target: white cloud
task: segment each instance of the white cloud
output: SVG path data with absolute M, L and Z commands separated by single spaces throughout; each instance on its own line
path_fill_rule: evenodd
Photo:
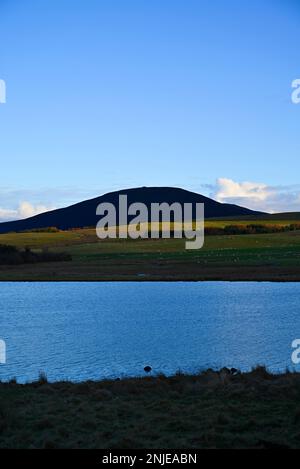
M 276 187 L 270 186 L 264 183 L 246 181 L 242 182 L 238 182 L 228 178 L 218 178 L 216 184 L 211 193 L 211 197 L 223 203 L 231 203 L 243 206 L 255 210 L 273 213 L 280 212 L 291 212 L 300 211 L 300 186 L 280 186 Z
M 44 205 L 33 205 L 26 201 L 24 201 L 19 204 L 18 208 L 14 210 L 10 209 L 5 209 L 0 207 L 0 222 L 7 221 L 22 219 L 31 217 L 50 210 L 52 210 L 56 207 L 48 207 Z
M 217 181 L 217 191 L 215 196 L 219 201 L 223 201 L 227 199 L 234 198 L 242 198 L 253 199 L 257 201 L 264 201 L 271 195 L 271 191 L 266 184 L 261 183 L 247 182 L 236 182 L 231 179 L 223 178 L 218 178 Z
M 76 187 L 50 187 L 39 189 L 16 188 L 0 186 L 0 222 L 15 220 L 28 217 L 60 207 L 66 207 L 84 200 L 99 196 L 107 191 L 103 189 L 96 188 L 84 189 Z

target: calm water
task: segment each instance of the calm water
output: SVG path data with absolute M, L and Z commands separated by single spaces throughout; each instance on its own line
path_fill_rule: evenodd
M 39 371 L 44 370 L 50 380 L 69 379 L 76 380 L 143 375 L 143 366 L 150 364 L 156 372 L 173 373 L 180 369 L 189 373 L 208 367 L 232 366 L 245 370 L 256 364 L 264 364 L 274 371 L 282 371 L 287 367 L 298 369 L 291 362 L 291 341 L 300 336 L 300 283 L 236 283 L 222 282 L 188 283 L 14 283 L 0 283 L 0 338 L 7 342 L 7 365 L 0 365 L 0 379 L 15 377 L 21 382 L 30 381 L 37 378 Z

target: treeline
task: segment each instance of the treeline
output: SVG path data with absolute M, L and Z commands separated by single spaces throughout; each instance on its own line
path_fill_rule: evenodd
M 206 236 L 239 235 L 263 234 L 280 233 L 300 230 L 300 224 L 295 223 L 287 225 L 254 224 L 242 225 L 234 224 L 223 227 L 213 226 L 205 227 L 204 231 Z M 176 233 L 180 230 L 170 230 L 170 237 L 174 238 Z M 148 230 L 148 237 L 151 238 L 151 230 Z M 159 235 L 160 239 L 162 236 L 162 230 L 160 230 Z M 184 229 L 182 232 L 183 239 L 185 236 Z
M 265 234 L 285 232 L 292 231 L 300 230 L 300 224 L 278 225 L 255 224 L 241 225 L 236 225 L 232 224 L 224 227 L 205 227 L 205 235 L 232 235 L 255 234 Z
M 16 265 L 34 263 L 45 262 L 49 262 L 68 261 L 72 260 L 71 256 L 67 253 L 59 252 L 48 252 L 50 251 L 34 252 L 28 248 L 21 250 L 17 249 L 15 246 L 5 245 L 0 245 L 0 265 Z
M 286 225 L 272 224 L 265 224 L 254 223 L 250 224 L 231 224 L 224 227 L 212 226 L 205 227 L 205 236 L 231 235 L 264 234 L 279 233 L 300 230 L 300 223 L 294 223 Z M 44 228 L 38 228 L 22 231 L 22 233 L 55 233 L 63 231 L 55 227 L 46 227 Z M 94 225 L 89 227 L 81 228 L 71 228 L 65 231 L 80 231 L 84 229 L 96 229 Z M 172 239 L 179 230 L 170 229 L 170 235 Z M 159 237 L 162 237 L 163 231 L 168 231 L 160 229 L 159 232 Z M 148 238 L 151 238 L 151 230 L 149 227 L 148 232 Z M 55 253 L 47 254 L 51 256 L 56 254 Z M 182 230 L 182 235 L 184 238 L 184 230 Z M 117 228 L 117 237 L 118 235 L 118 226 Z M 36 254 L 31 252 L 32 256 Z
M 21 233 L 56 233 L 62 231 L 55 227 L 46 227 L 42 228 L 35 228 L 21 231 L 23 232 Z

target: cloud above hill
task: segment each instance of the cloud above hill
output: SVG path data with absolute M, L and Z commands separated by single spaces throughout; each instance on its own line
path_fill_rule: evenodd
M 8 221 L 28 218 L 35 215 L 54 209 L 56 207 L 50 206 L 40 205 L 33 205 L 26 201 L 22 201 L 19 205 L 17 209 L 10 209 L 0 208 L 0 221 L 5 222 L 3 221 Z
M 8 221 L 27 218 L 59 207 L 64 207 L 91 197 L 99 195 L 97 189 L 85 190 L 75 187 L 68 187 L 35 189 L 18 189 L 7 187 L 0 187 L 0 222 Z
M 219 178 L 217 181 L 217 190 L 216 197 L 219 201 L 226 199 L 242 198 L 246 198 L 257 201 L 264 201 L 269 198 L 272 192 L 267 185 L 262 183 L 246 182 L 236 182 L 231 179 L 223 178 Z
M 300 211 L 300 185 L 288 186 L 269 186 L 265 183 L 245 181 L 243 182 L 238 182 L 231 179 L 222 177 L 217 179 L 215 186 L 211 186 L 211 197 L 220 202 L 227 203 L 231 203 L 244 206 L 250 209 L 264 211 L 272 213 L 281 212 L 285 212 Z

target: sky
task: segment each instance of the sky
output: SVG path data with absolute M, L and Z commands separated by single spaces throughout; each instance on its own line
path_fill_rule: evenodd
M 300 211 L 300 105 L 292 102 L 292 82 L 300 77 L 300 0 L 254 0 L 247 2 L 236 0 L 83 0 L 0 0 L 0 79 L 6 83 L 6 104 L 0 104 L 0 221 L 25 217 L 56 207 L 61 207 L 117 189 L 142 186 L 176 186 L 199 192 L 223 202 L 234 202 L 251 208 L 269 211 Z

